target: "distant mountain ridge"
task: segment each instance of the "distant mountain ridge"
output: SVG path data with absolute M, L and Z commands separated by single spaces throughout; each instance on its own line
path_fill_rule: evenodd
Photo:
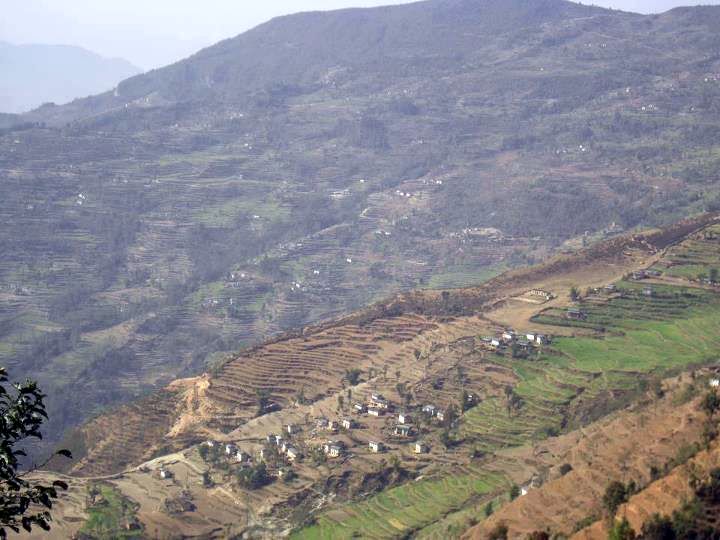
M 420 68 L 419 60 L 435 61 L 442 58 L 450 71 L 462 65 L 471 50 L 490 35 L 517 34 L 529 26 L 536 30 L 538 26 L 569 19 L 611 13 L 604 9 L 561 0 L 431 0 L 416 3 L 373 8 L 354 8 L 325 12 L 305 12 L 275 18 L 233 38 L 222 41 L 180 62 L 130 78 L 119 84 L 117 90 L 84 100 L 69 108 L 40 114 L 43 120 L 70 121 L 152 95 L 163 103 L 212 99 L 246 104 L 256 93 L 279 87 L 292 91 L 317 87 L 324 72 L 337 66 L 365 70 L 381 63 L 388 73 L 395 71 L 398 77 L 407 76 L 408 70 Z
M 10 113 L 21 113 L 37 107 L 46 102 L 61 104 L 79 98 L 105 91 L 115 86 L 118 82 L 141 72 L 141 69 L 122 59 L 115 58 L 109 59 L 77 46 L 36 44 L 24 45 L 15 45 L 0 41 L 0 70 L 3 74 L 0 84 L 0 111 Z

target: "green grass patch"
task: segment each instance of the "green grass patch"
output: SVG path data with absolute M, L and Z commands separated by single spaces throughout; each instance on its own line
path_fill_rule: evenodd
M 117 489 L 107 484 L 95 484 L 89 487 L 89 499 L 95 498 L 88 511 L 89 516 L 79 532 L 88 537 L 99 540 L 124 539 L 140 539 L 145 537 L 142 528 L 135 515 L 137 508 L 137 504 L 132 502 L 121 494 Z

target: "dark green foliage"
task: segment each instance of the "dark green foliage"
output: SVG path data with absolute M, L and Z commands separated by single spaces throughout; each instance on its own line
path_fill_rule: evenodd
M 633 540 L 636 538 L 636 534 L 627 519 L 628 518 L 623 518 L 623 519 L 614 523 L 608 535 L 608 540 Z
M 500 523 L 488 533 L 488 540 L 507 540 L 509 530 L 506 524 Z
M 646 521 L 641 530 L 641 538 L 644 540 L 676 540 L 676 535 L 673 525 L 672 520 L 669 518 L 655 513 L 650 520 Z
M 272 482 L 272 478 L 268 474 L 266 466 L 264 462 L 261 462 L 254 466 L 240 469 L 237 473 L 236 477 L 239 484 L 244 488 L 252 490 L 258 489 Z
M 352 386 L 357 385 L 360 381 L 361 376 L 362 374 L 362 370 L 355 368 L 347 369 L 345 375 L 345 380 Z
M 28 438 L 42 439 L 40 428 L 47 417 L 44 401 L 45 397 L 35 382 L 29 381 L 13 384 L 11 391 L 6 388 L 8 377 L 4 368 L 0 368 L 0 537 L 6 537 L 8 528 L 18 533 L 21 528 L 30 531 L 36 526 L 49 531 L 51 519 L 50 511 L 59 492 L 68 488 L 66 482 L 54 481 L 51 487 L 26 480 L 25 475 L 19 469 L 21 460 L 26 454 L 19 446 Z M 72 458 L 68 450 L 61 450 L 56 453 L 64 458 Z
M 511 501 L 517 499 L 520 495 L 521 491 L 519 486 L 517 485 L 513 485 L 510 490 L 509 495 L 509 497 Z
M 704 397 L 701 403 L 701 408 L 707 415 L 711 420 L 716 413 L 720 410 L 720 395 L 714 391 L 709 391 Z
M 614 516 L 621 504 L 627 502 L 630 494 L 627 486 L 621 482 L 617 481 L 612 481 L 607 487 L 603 496 L 603 505 L 610 516 Z

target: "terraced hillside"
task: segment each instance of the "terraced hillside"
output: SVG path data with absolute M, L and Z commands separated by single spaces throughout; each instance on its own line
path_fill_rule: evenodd
M 425 287 L 460 287 L 479 283 L 501 270 L 544 258 L 568 240 L 575 246 L 640 225 L 660 223 L 717 205 L 719 65 L 716 8 L 677 9 L 659 16 L 642 16 L 552 0 L 431 0 L 410 5 L 283 17 L 201 52 L 186 61 L 122 82 L 115 91 L 60 107 L 47 106 L 22 117 L 4 117 L 0 143 L 0 360 L 18 378 L 32 372 L 52 397 L 49 441 L 103 410 L 215 365 L 229 354 L 287 330 L 346 313 L 396 292 Z
M 204 377 L 177 381 L 167 389 L 164 416 L 141 411 L 160 402 L 161 396 L 132 410 L 125 407 L 88 423 L 72 440 L 83 441 L 73 473 L 94 481 L 101 477 L 139 505 L 137 516 L 147 531 L 187 530 L 198 536 L 221 528 L 224 534 L 290 535 L 294 538 L 394 538 L 412 535 L 422 538 L 457 538 L 476 523 L 480 536 L 505 520 L 514 539 L 533 531 L 536 524 L 567 534 L 596 514 L 608 479 L 631 477 L 642 483 L 704 433 L 699 400 L 717 366 L 720 301 L 717 286 L 646 271 L 666 265 L 678 251 L 689 249 L 718 230 L 718 217 L 707 215 L 669 228 L 607 241 L 570 256 L 561 256 L 530 269 L 508 273 L 475 289 L 405 294 L 352 315 L 340 322 L 311 328 L 246 351 Z M 261 467 L 270 476 L 260 485 L 248 485 L 247 475 Z M 553 293 L 549 300 L 529 300 L 528 291 L 539 289 Z M 390 407 L 373 415 L 358 405 L 374 406 L 383 399 Z M 501 337 L 510 326 L 517 334 L 495 346 L 489 336 Z M 573 509 L 565 512 L 568 485 L 575 486 Z M 144 438 L 131 443 L 117 428 L 122 418 L 124 431 Z M 515 485 L 528 494 L 508 504 Z M 84 511 L 75 506 L 61 510 L 60 515 L 76 516 Z M 194 509 L 174 510 L 180 499 L 193 502 Z M 706 242 L 707 258 L 720 249 L 720 243 Z M 545 335 L 545 339 L 532 346 L 523 336 Z M 78 526 L 61 518 L 58 526 L 71 532 Z M 169 428 L 160 436 L 159 416 Z M 375 452 L 369 443 L 382 443 Z

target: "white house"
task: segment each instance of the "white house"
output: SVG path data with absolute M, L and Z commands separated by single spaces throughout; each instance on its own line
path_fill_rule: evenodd
M 444 421 L 445 419 L 445 412 L 443 411 L 437 411 L 436 416 L 436 418 L 440 421 Z
M 427 445 L 421 442 L 416 442 L 414 449 L 414 453 L 417 454 L 422 454 L 426 453 L 430 450 L 429 449 Z
M 347 418 L 346 418 L 342 420 L 342 427 L 347 430 L 353 429 L 356 425 L 353 419 Z
M 226 455 L 232 455 L 237 452 L 237 448 L 235 444 L 229 443 L 225 445 L 225 451 Z
M 710 387 L 715 388 L 716 388 L 720 387 L 720 379 L 711 379 L 709 383 Z
M 382 413 L 381 409 L 370 407 L 367 411 L 368 415 L 378 417 L 382 415 Z
M 237 451 L 235 455 L 235 459 L 238 463 L 242 463 L 248 461 L 250 461 L 250 455 L 245 452 L 241 451 Z
M 289 446 L 286 453 L 287 459 L 291 462 L 293 462 L 298 459 L 301 455 L 301 454 L 297 448 L 290 446 Z
M 353 407 L 354 410 L 358 413 L 363 413 L 366 411 L 366 407 L 364 404 L 360 403 L 355 403 Z
M 400 424 L 395 426 L 394 433 L 397 436 L 404 437 L 408 437 L 411 433 L 411 426 L 404 424 Z
M 491 346 L 497 348 L 501 346 L 501 342 L 499 339 L 495 338 L 493 338 L 490 343 L 491 343 Z
M 385 397 L 380 394 L 376 393 L 372 393 L 370 401 L 371 401 L 371 406 L 375 408 L 383 409 L 387 409 L 389 406 L 389 402 Z
M 410 417 L 407 413 L 403 412 L 400 412 L 398 416 L 398 423 L 401 424 L 405 424 L 410 422 Z
M 292 435 L 298 432 L 298 427 L 292 424 L 289 424 L 285 426 L 285 430 L 288 435 Z
M 370 451 L 374 453 L 378 453 L 382 451 L 384 448 L 384 444 L 380 442 L 372 441 L 369 442 L 369 447 Z
M 172 472 L 166 469 L 162 468 L 159 471 L 159 475 L 161 479 L 171 479 L 173 476 Z
M 436 414 L 437 410 L 435 406 L 430 404 L 423 406 L 422 411 L 426 414 L 433 416 Z

